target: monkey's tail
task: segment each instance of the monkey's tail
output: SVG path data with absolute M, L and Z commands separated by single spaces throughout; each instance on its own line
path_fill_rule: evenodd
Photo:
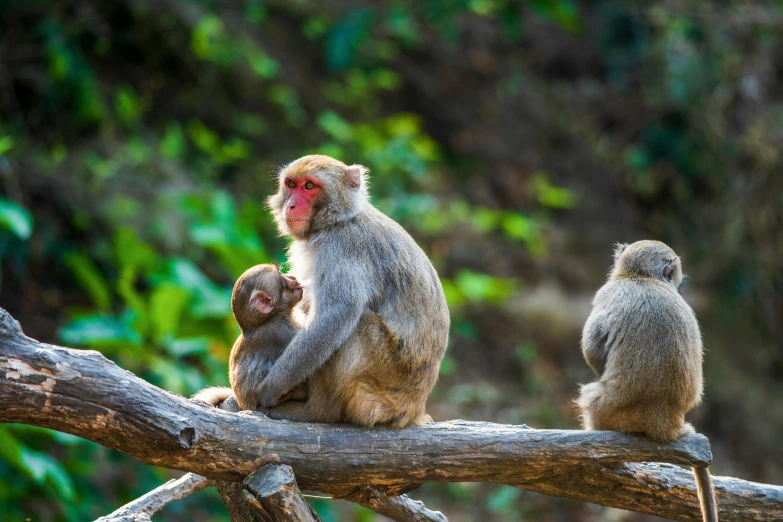
M 712 480 L 709 471 L 708 467 L 693 467 L 693 471 L 697 488 L 697 493 L 701 509 L 703 522 L 718 522 L 718 510 L 716 498 Z
M 222 402 L 233 395 L 233 389 L 226 387 L 209 387 L 200 391 L 193 395 L 192 399 L 201 401 L 217 406 Z

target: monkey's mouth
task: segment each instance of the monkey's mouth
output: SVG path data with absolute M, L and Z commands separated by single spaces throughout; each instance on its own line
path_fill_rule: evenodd
M 304 287 L 303 288 L 301 285 L 297 287 L 292 289 L 292 292 L 294 296 L 297 300 L 301 300 L 302 299 Z

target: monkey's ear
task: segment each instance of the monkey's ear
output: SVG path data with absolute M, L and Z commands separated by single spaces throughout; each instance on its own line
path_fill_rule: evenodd
M 668 281 L 672 281 L 675 273 L 675 264 L 676 258 L 671 258 L 673 259 L 668 260 L 664 266 L 662 272 L 663 277 Z
M 275 308 L 275 303 L 272 297 L 267 293 L 256 289 L 251 295 L 249 302 L 250 308 L 266 315 L 272 312 Z
M 369 169 L 361 165 L 356 164 L 346 167 L 347 180 L 350 187 L 354 189 L 360 189 L 366 181 L 366 179 Z
M 629 244 L 625 243 L 621 243 L 619 242 L 615 244 L 614 251 L 614 261 L 616 262 L 625 249 L 628 248 Z

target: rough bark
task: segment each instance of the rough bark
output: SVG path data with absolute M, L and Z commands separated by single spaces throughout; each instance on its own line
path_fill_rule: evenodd
M 397 522 L 447 522 L 447 518 L 439 511 L 430 511 L 422 502 L 413 500 L 406 495 L 402 495 L 392 498 L 374 488 L 364 487 L 344 499 L 359 504 Z
M 243 481 L 244 488 L 251 498 L 245 497 L 250 501 L 256 500 L 259 507 L 276 522 L 322 522 L 318 516 L 299 491 L 291 466 L 270 464 L 251 474 Z
M 370 430 L 344 425 L 303 424 L 272 420 L 257 414 L 224 412 L 161 390 L 118 367 L 97 352 L 75 350 L 43 344 L 23 336 L 18 324 L 4 311 L 0 311 L 0 421 L 37 425 L 78 435 L 132 456 L 145 463 L 193 472 L 214 479 L 237 481 L 266 464 L 286 463 L 292 467 L 302 488 L 344 498 L 370 483 L 392 495 L 411 482 L 492 482 L 509 484 L 535 491 L 682 520 L 699 520 L 699 510 L 691 471 L 670 466 L 639 464 L 617 469 L 601 466 L 606 463 L 650 461 L 684 465 L 709 465 L 712 457 L 706 437 L 691 434 L 670 445 L 613 432 L 550 430 L 535 430 L 525 427 L 456 421 L 400 430 Z M 783 520 L 783 487 L 753 483 L 731 478 L 714 477 L 722 517 L 728 520 Z
M 149 521 L 151 516 L 158 512 L 169 504 L 207 487 L 215 485 L 215 481 L 205 477 L 188 473 L 180 478 L 169 481 L 139 498 L 127 504 L 110 514 L 96 520 L 96 522 L 144 522 Z

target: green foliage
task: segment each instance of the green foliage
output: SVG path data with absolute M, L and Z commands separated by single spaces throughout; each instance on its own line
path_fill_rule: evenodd
M 719 291 L 746 302 L 763 295 L 756 320 L 777 324 L 780 291 L 780 135 L 783 113 L 777 90 L 757 85 L 773 76 L 781 33 L 774 24 L 742 11 L 733 19 L 705 2 L 639 7 L 611 1 L 594 6 L 569 0 L 476 0 L 384 1 L 347 9 L 310 1 L 180 2 L 182 9 L 162 10 L 141 3 L 96 1 L 77 8 L 50 2 L 19 2 L 6 5 L 0 25 L 9 53 L 0 53 L 0 188 L 0 259 L 3 265 L 2 305 L 22 314 L 36 338 L 100 350 L 120 365 L 173 392 L 189 395 L 204 386 L 225 384 L 228 353 L 238 333 L 229 305 L 234 280 L 254 263 L 285 262 L 285 249 L 265 206 L 276 167 L 307 153 L 323 153 L 370 167 L 373 203 L 412 232 L 438 268 L 452 316 L 451 346 L 441 367 L 438 410 L 489 418 L 505 407 L 514 421 L 566 426 L 565 414 L 554 407 L 551 351 L 539 337 L 505 339 L 518 333 L 509 314 L 532 279 L 565 277 L 569 292 L 585 292 L 585 275 L 552 257 L 569 237 L 573 214 L 606 202 L 589 200 L 578 190 L 601 176 L 634 203 L 649 235 L 678 237 L 704 256 L 720 243 L 731 260 L 708 271 Z M 4 519 L 89 520 L 106 513 L 168 478 L 168 472 L 147 468 L 80 439 L 20 426 L 0 427 L 0 508 Z M 454 484 L 421 489 L 470 520 L 544 519 L 515 488 Z M 324 520 L 373 520 L 369 511 L 318 498 L 312 502 Z M 491 133 L 518 134 L 517 123 L 527 115 L 552 127 L 521 130 L 519 140 L 494 144 Z M 501 374 L 510 367 L 512 384 L 474 379 L 485 363 Z M 505 405 L 508 384 L 524 396 Z M 460 76 L 433 74 L 444 62 Z M 735 206 L 724 221 L 714 209 Z M 528 146 L 517 156 L 510 143 Z M 185 519 L 173 509 L 165 517 Z
M 31 214 L 28 209 L 10 199 L 0 198 L 0 227 L 4 228 L 12 233 L 19 238 L 24 240 L 29 238 L 33 230 L 33 219 Z

